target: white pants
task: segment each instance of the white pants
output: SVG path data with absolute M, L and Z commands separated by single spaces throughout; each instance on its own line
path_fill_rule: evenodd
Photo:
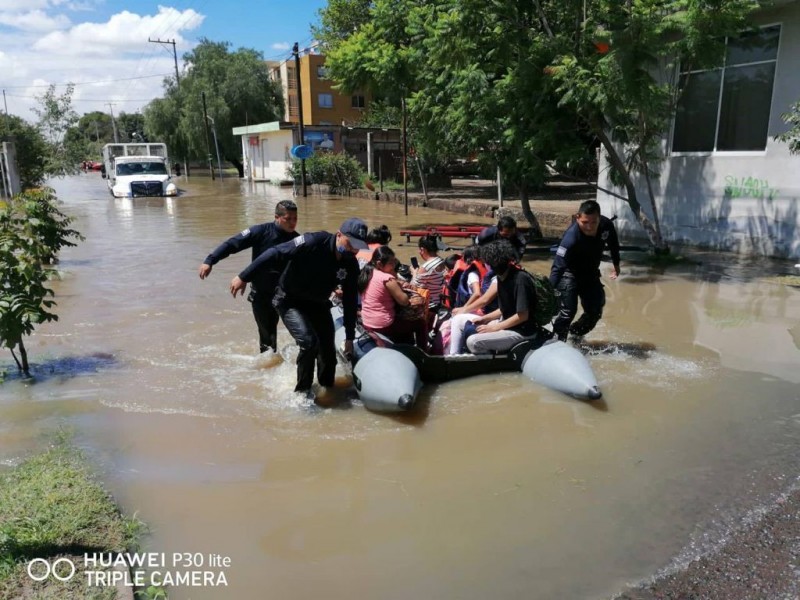
M 451 319 L 451 332 L 449 348 L 447 354 L 450 355 L 454 355 L 459 354 L 461 349 L 464 331 L 466 324 L 480 318 L 480 315 L 469 313 L 454 315 Z

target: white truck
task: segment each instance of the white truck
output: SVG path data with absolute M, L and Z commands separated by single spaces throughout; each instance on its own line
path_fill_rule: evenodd
M 176 185 L 171 181 L 170 169 L 166 145 L 162 143 L 141 143 L 106 144 L 103 148 L 103 176 L 107 181 L 110 192 L 116 198 L 151 196 L 176 196 L 178 192 Z

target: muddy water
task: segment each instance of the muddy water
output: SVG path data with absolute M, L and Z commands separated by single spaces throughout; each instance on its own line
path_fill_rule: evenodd
M 608 305 L 605 318 L 591 337 L 590 360 L 606 396 L 590 405 L 560 396 L 513 374 L 483 376 L 426 389 L 415 412 L 403 419 L 377 415 L 346 399 L 344 371 L 333 394 L 344 408 L 313 412 L 293 395 L 295 350 L 286 331 L 280 328 L 281 356 L 259 357 L 249 304 L 226 293 L 229 280 L 247 263 L 247 255 L 233 256 L 216 266 L 208 281 L 197 278 L 197 265 L 221 240 L 255 222 L 271 218 L 273 205 L 290 192 L 267 186 L 193 179 L 177 199 L 113 200 L 93 173 L 54 184 L 87 241 L 63 252 L 62 280 L 55 284 L 60 322 L 41 327 L 28 345 L 38 378 L 32 385 L 12 377 L 0 387 L 0 459 L 10 465 L 62 428 L 73 432 L 121 503 L 153 527 L 146 550 L 230 556 L 225 588 L 177 586 L 171 598 L 545 598 L 606 597 L 662 569 L 674 568 L 720 542 L 730 529 L 794 484 L 800 461 L 800 291 L 758 280 L 789 266 L 699 255 L 701 262 L 659 274 L 627 262 L 618 282 L 607 281 Z M 298 199 L 301 230 L 333 229 L 352 214 L 396 230 L 421 224 L 467 222 L 466 216 L 413 208 L 405 218 L 401 206 L 314 195 Z M 414 250 L 396 235 L 395 246 L 404 259 Z M 532 260 L 527 268 L 547 272 L 550 261 Z

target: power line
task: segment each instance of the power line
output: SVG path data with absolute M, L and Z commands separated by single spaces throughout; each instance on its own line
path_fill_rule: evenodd
M 46 84 L 36 85 L 10 86 L 2 86 L 6 89 L 17 89 L 40 88 L 49 88 L 52 84 L 53 86 L 68 85 L 72 85 L 76 87 L 86 85 L 92 85 L 124 81 L 136 80 L 157 77 L 166 77 L 171 74 L 155 74 L 153 75 L 148 75 L 136 77 L 115 79 L 109 79 L 100 81 L 82 82 L 78 83 L 72 82 L 66 82 Z

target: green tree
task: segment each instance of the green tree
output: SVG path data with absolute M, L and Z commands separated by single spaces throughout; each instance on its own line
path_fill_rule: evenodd
M 165 97 L 151 102 L 145 110 L 145 132 L 151 140 L 166 141 L 175 155 L 184 152 L 187 158 L 201 159 L 214 152 L 212 139 L 206 145 L 206 124 L 203 115 L 202 93 L 205 93 L 208 118 L 213 119 L 221 156 L 236 166 L 243 177 L 240 139 L 232 134 L 232 129 L 238 126 L 277 120 L 283 112 L 282 93 L 279 84 L 271 80 L 268 68 L 260 52 L 243 48 L 231 53 L 228 42 L 213 42 L 203 38 L 194 49 L 183 57 L 186 73 L 178 86 L 171 78 L 165 81 Z
M 14 142 L 17 156 L 17 163 L 21 186 L 25 189 L 41 185 L 46 177 L 44 157 L 48 154 L 49 149 L 46 141 L 38 129 L 21 118 L 13 115 L 5 115 L 0 132 L 0 140 Z
M 542 184 L 546 172 L 545 157 L 567 146 L 575 127 L 575 116 L 554 110 L 554 99 L 541 94 L 542 67 L 548 63 L 535 34 L 538 21 L 534 7 L 526 3 L 493 3 L 458 0 L 378 0 L 370 8 L 370 19 L 344 40 L 334 41 L 327 62 L 331 76 L 345 89 L 367 85 L 380 94 L 407 99 L 414 148 L 428 165 L 447 162 L 448 157 L 478 154 L 490 173 L 501 167 L 506 181 L 519 189 L 524 212 L 534 231 L 540 230 L 528 198 L 529 189 Z
M 371 0 L 328 0 L 328 4 L 317 12 L 320 20 L 319 25 L 312 25 L 312 33 L 314 37 L 320 44 L 326 54 L 340 43 L 348 38 L 364 24 L 370 20 L 373 3 Z
M 100 111 L 93 111 L 80 117 L 76 123 L 68 129 L 65 135 L 66 144 L 84 149 L 80 158 L 84 160 L 88 159 L 101 160 L 101 152 L 103 145 L 114 142 L 113 128 L 110 115 Z
M 782 119 L 786 124 L 790 126 L 789 130 L 775 137 L 776 140 L 784 142 L 788 144 L 790 152 L 794 154 L 800 153 L 800 100 L 791 106 L 789 111 L 781 115 Z
M 120 143 L 133 143 L 142 141 L 146 139 L 144 115 L 137 113 L 129 113 L 121 112 L 116 118 L 118 133 L 120 139 Z
M 55 303 L 52 299 L 53 292 L 47 285 L 49 275 L 45 265 L 51 263 L 62 247 L 76 245 L 71 239 L 84 239 L 78 232 L 70 228 L 71 219 L 58 210 L 54 191 L 48 187 L 24 192 L 0 204 L 0 343 L 11 351 L 19 370 L 27 376 L 31 374 L 23 338 L 32 334 L 37 324 L 57 320 L 57 315 L 51 310 Z M 20 358 L 16 355 L 15 350 L 19 350 Z
M 723 55 L 725 37 L 747 28 L 747 17 L 758 4 L 747 0 L 599 0 L 579 6 L 547 0 L 537 3 L 544 42 L 555 56 L 548 68 L 560 106 L 573 109 L 588 129 L 599 139 L 606 152 L 615 177 L 625 189 L 625 200 L 643 227 L 656 251 L 669 251 L 661 233 L 651 180 L 659 175 L 654 167 L 663 159 L 663 141 L 688 78 L 678 76 L 679 69 L 685 72 L 717 65 Z M 647 186 L 651 204 L 652 222 L 642 208 L 634 181 L 634 175 L 640 175 Z
M 73 84 L 68 84 L 63 94 L 56 95 L 56 85 L 50 85 L 45 93 L 36 97 L 38 105 L 31 108 L 39 118 L 37 126 L 50 147 L 44 158 L 45 170 L 48 175 L 59 176 L 76 173 L 85 151 L 83 144 L 72 141 L 66 139 L 66 132 L 78 122 L 78 116 L 72 107 Z

